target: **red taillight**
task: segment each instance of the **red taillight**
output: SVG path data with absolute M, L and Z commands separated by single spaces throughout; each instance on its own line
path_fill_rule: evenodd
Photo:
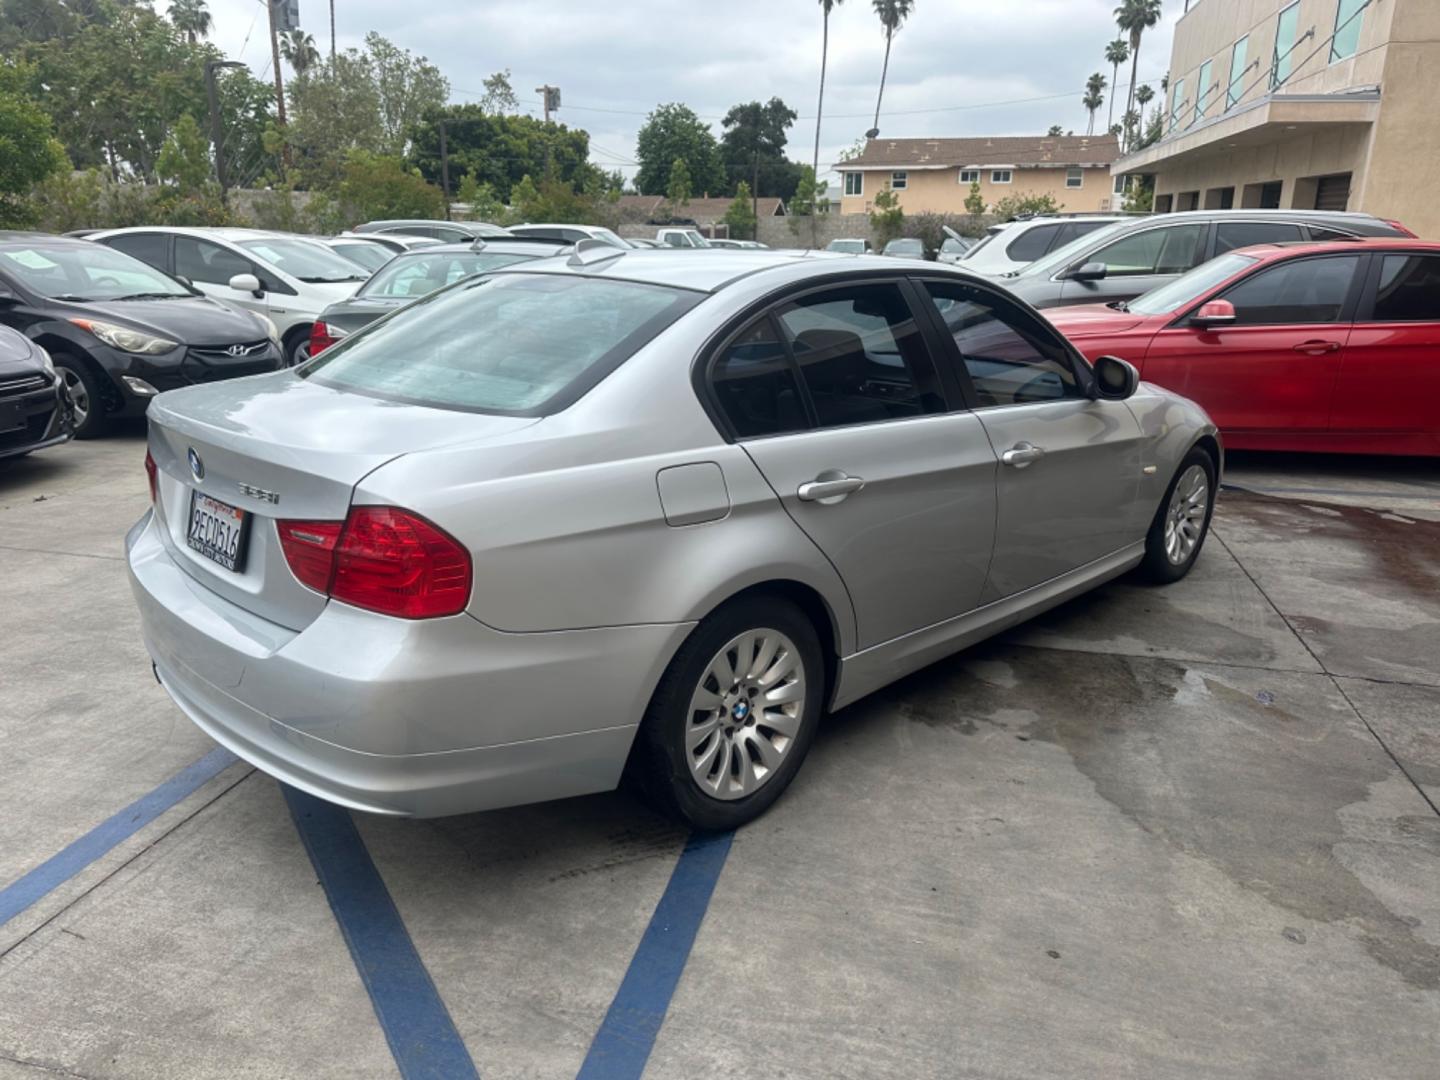
M 464 611 L 471 591 L 471 563 L 468 551 L 451 537 L 415 514 L 391 507 L 353 506 L 345 522 L 277 521 L 282 548 L 295 577 L 308 587 L 354 606 L 398 617 L 418 619 L 452 615 Z
M 1395 229 L 1406 237 L 1418 239 L 1418 235 L 1396 220 L 1385 219 L 1385 223 Z
M 332 345 L 339 339 L 339 335 L 333 335 L 330 327 L 324 321 L 318 320 L 312 325 L 309 341 L 309 355 L 313 357 Z
M 152 504 L 158 502 L 158 471 L 157 466 L 148 448 L 144 460 L 144 466 L 147 477 Z

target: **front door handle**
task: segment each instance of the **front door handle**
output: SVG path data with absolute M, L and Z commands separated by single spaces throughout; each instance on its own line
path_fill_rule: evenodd
M 1337 351 L 1341 348 L 1340 343 L 1332 341 L 1312 340 L 1304 342 L 1293 347 L 1293 351 L 1314 355 L 1320 355 Z
M 1022 441 L 1010 449 L 1003 452 L 1001 456 L 1002 463 L 1017 468 L 1025 468 L 1045 455 L 1045 450 L 1028 442 Z
M 863 478 L 850 476 L 839 470 L 825 470 L 817 476 L 815 480 L 801 484 L 797 492 L 799 500 L 830 505 L 840 502 L 850 494 L 858 491 L 866 485 Z

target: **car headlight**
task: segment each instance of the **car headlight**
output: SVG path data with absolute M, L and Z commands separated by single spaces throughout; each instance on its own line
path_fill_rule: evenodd
M 92 334 L 104 343 L 125 352 L 146 355 L 156 355 L 168 352 L 178 347 L 178 343 L 158 336 L 105 322 L 81 318 L 71 318 L 70 322 Z
M 37 345 L 36 348 L 39 355 L 42 367 L 49 375 L 53 376 L 56 374 L 53 359 L 46 349 Z
M 277 325 L 267 316 L 257 312 L 255 316 L 265 327 L 267 336 L 271 341 L 278 344 L 280 340 L 280 336 Z

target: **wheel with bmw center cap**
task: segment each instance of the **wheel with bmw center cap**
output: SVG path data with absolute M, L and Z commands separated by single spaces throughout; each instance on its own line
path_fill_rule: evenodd
M 757 597 L 734 601 L 702 620 L 671 661 L 654 694 L 638 734 L 630 771 L 645 792 L 665 811 L 702 830 L 729 830 L 752 821 L 772 805 L 796 775 L 812 742 L 822 706 L 825 674 L 819 639 L 807 616 L 785 600 Z

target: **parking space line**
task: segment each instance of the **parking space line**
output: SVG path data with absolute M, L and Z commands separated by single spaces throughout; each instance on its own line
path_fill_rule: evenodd
M 238 759 L 226 749 L 216 748 L 108 819 L 0 891 L 0 925 L 5 924 L 201 787 Z
M 637 1080 L 643 1072 L 729 852 L 734 832 L 719 834 L 694 834 L 688 841 L 578 1074 L 577 1080 Z
M 1424 491 L 1412 493 L 1393 491 L 1356 490 L 1298 487 L 1281 487 L 1263 486 L 1226 481 L 1221 484 L 1221 491 L 1236 491 L 1255 494 L 1285 494 L 1319 496 L 1339 496 L 1361 498 L 1376 498 L 1423 501 L 1428 502 L 1440 501 L 1440 494 Z
M 330 904 L 397 1065 L 404 1080 L 478 1080 L 478 1072 L 348 811 L 282 784 L 294 822 Z

